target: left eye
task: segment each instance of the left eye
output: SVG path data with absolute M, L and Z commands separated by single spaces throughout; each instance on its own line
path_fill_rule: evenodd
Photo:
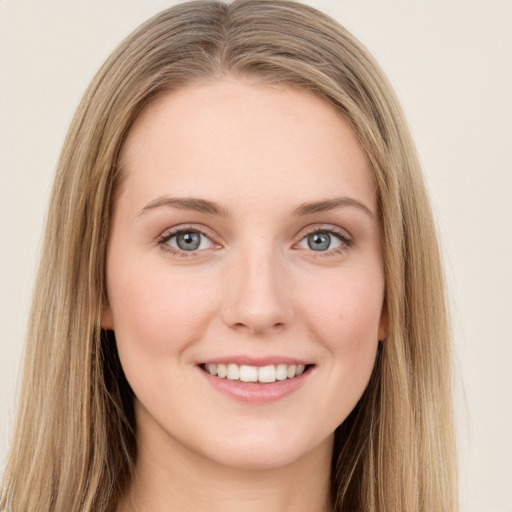
M 207 236 L 200 232 L 191 230 L 176 233 L 165 240 L 165 243 L 171 247 L 183 251 L 193 251 L 207 249 L 212 246 L 212 242 Z
M 305 237 L 299 242 L 298 246 L 302 248 L 310 249 L 314 251 L 320 252 L 327 251 L 340 247 L 342 244 L 341 236 L 337 235 L 324 231 L 316 231 L 318 232 L 311 233 Z

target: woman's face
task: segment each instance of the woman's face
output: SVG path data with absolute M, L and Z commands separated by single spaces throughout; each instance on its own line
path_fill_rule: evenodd
M 232 78 L 213 83 L 188 86 L 161 98 L 146 109 L 134 125 L 123 148 L 122 165 L 125 176 L 114 210 L 107 264 L 107 282 L 110 307 L 104 315 L 104 326 L 115 331 L 121 363 L 134 393 L 138 435 L 155 450 L 171 455 L 175 449 L 234 467 L 276 467 L 296 461 L 309 453 L 330 451 L 334 431 L 352 410 L 367 386 L 374 364 L 379 339 L 386 336 L 386 320 L 382 312 L 385 289 L 375 190 L 365 157 L 349 124 L 320 99 L 296 89 L 254 85 Z

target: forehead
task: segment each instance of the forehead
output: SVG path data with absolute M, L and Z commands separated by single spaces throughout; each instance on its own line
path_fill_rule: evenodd
M 374 188 L 365 156 L 353 131 L 345 119 L 326 102 L 307 92 L 290 87 L 277 87 L 250 83 L 231 78 L 211 83 L 190 85 L 164 95 L 150 105 L 135 122 L 124 145 L 121 159 L 124 176 L 124 186 L 143 200 L 149 200 L 164 193 L 209 196 L 221 194 L 228 200 L 231 192 L 232 199 L 260 194 L 301 202 L 316 197 L 350 193 L 373 203 Z

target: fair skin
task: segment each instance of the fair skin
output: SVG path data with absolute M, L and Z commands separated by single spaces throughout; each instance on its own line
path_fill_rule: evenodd
M 373 368 L 379 339 L 386 338 L 386 317 L 383 313 L 384 281 L 375 189 L 362 151 L 350 126 L 323 101 L 305 92 L 286 87 L 269 87 L 230 77 L 213 83 L 190 85 L 161 97 L 145 110 L 133 127 L 121 153 L 124 179 L 115 204 L 107 260 L 108 309 L 103 318 L 104 327 L 115 330 L 121 364 L 135 395 L 138 456 L 134 482 L 116 510 L 167 511 L 323 512 L 331 508 L 328 499 L 333 432 L 355 406 L 367 384 Z

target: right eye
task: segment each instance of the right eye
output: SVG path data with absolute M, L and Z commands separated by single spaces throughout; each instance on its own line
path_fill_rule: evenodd
M 342 241 L 339 235 L 320 230 L 306 236 L 298 245 L 302 248 L 308 248 L 316 252 L 320 252 L 329 251 L 337 248 L 342 245 Z
M 208 236 L 198 230 L 189 228 L 177 230 L 165 235 L 159 242 L 159 243 L 165 250 L 185 256 L 193 252 L 212 248 L 214 245 Z

